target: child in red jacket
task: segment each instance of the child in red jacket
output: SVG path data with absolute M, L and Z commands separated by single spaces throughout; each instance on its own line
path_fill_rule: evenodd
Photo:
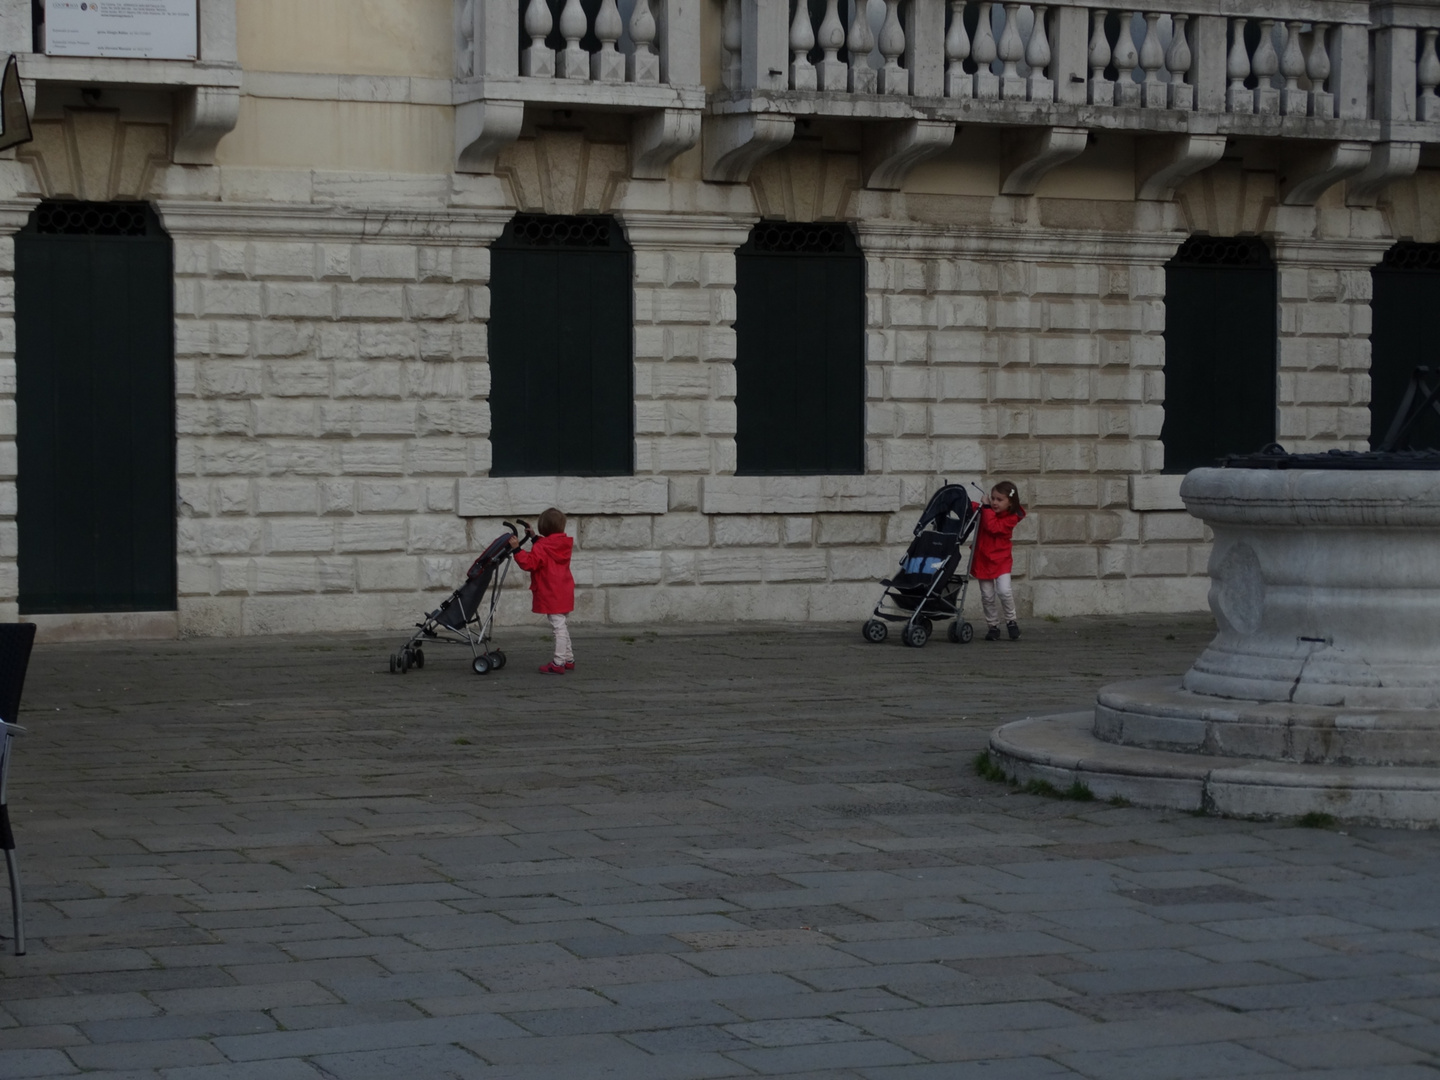
M 971 573 L 979 585 L 984 615 L 989 628 L 984 640 L 995 641 L 1000 639 L 999 618 L 1002 606 L 1010 640 L 1017 640 L 1020 636 L 1011 584 L 1013 564 L 1012 536 L 1015 527 L 1026 516 L 1015 485 L 1008 481 L 1001 481 L 993 487 L 986 505 L 973 504 L 981 511 Z
M 539 538 L 533 542 L 529 551 L 519 550 L 519 537 L 511 537 L 510 546 L 515 549 L 514 559 L 521 568 L 531 573 L 532 611 L 546 615 L 554 634 L 555 646 L 553 660 L 538 670 L 542 673 L 561 674 L 574 668 L 574 658 L 566 618 L 574 609 L 574 581 L 570 568 L 573 541 L 564 531 L 567 523 L 566 516 L 553 506 L 541 514 L 537 523 Z

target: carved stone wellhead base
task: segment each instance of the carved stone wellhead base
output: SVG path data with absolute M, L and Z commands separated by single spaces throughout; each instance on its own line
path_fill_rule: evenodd
M 1183 678 L 1148 679 L 1104 688 L 1093 712 L 1019 721 L 996 730 L 990 751 L 1017 780 L 1043 779 L 1067 787 L 1080 780 L 1099 797 L 1120 796 L 1141 804 L 1246 815 L 1299 816 L 1314 812 L 1345 820 L 1417 827 L 1440 827 L 1440 471 L 1227 468 L 1194 470 L 1180 489 L 1187 508 L 1214 530 L 1209 601 L 1218 625 L 1218 635 Z

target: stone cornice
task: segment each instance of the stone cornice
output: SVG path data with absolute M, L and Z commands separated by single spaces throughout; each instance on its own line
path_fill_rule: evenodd
M 962 255 L 983 259 L 1007 260 L 1025 257 L 1071 261 L 1094 260 L 1162 264 L 1172 257 L 1186 238 L 1184 233 L 1150 232 L 1106 233 L 1064 229 L 1029 229 L 996 227 L 938 226 L 906 221 L 861 221 L 854 223 L 866 255 Z
M 431 210 L 407 209 L 390 206 L 363 211 L 348 208 L 307 205 L 158 202 L 157 206 L 167 231 L 176 236 L 209 236 L 331 240 L 446 245 L 458 243 L 488 243 L 498 238 L 515 211 L 508 208 L 478 208 Z
M 1349 269 L 1370 269 L 1380 263 L 1386 251 L 1396 243 L 1395 238 L 1290 238 L 1277 236 L 1269 238 L 1276 262 L 1280 266 L 1314 266 Z
M 670 214 L 647 211 L 620 211 L 616 212 L 622 222 L 627 239 L 635 250 L 670 250 L 683 249 L 723 250 L 732 252 L 746 241 L 753 226 L 759 219 L 758 215 L 738 216 L 715 214 Z

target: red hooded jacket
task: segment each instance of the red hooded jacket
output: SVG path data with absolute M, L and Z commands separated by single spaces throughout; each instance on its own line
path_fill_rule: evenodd
M 997 514 L 988 506 L 978 505 L 981 514 L 976 541 L 972 575 L 976 580 L 993 580 L 1004 574 L 1011 573 L 1013 568 L 1012 534 L 1015 528 L 1025 515 L 1023 511 L 1018 515 L 1014 513 Z
M 568 614 L 574 610 L 574 581 L 570 568 L 573 540 L 566 533 L 557 533 L 535 539 L 529 551 L 517 547 L 514 554 L 515 563 L 531 573 L 532 611 L 541 614 Z

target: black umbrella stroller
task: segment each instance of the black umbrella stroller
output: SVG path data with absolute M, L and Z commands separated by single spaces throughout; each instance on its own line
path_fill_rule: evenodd
M 900 562 L 900 572 L 881 582 L 884 592 L 862 630 L 865 640 L 876 643 L 886 640 L 889 622 L 904 622 L 901 639 L 905 645 L 918 648 L 927 643 L 936 620 L 952 620 L 947 634 L 952 642 L 967 643 L 973 639 L 973 627 L 961 617 L 969 581 L 969 563 L 961 570 L 964 546 L 974 533 L 980 516 L 963 485 L 945 485 L 935 493 L 914 528 L 914 538 Z
M 502 650 L 489 648 L 498 601 L 511 563 L 513 551 L 509 544 L 510 538 L 519 534 L 516 525 L 506 521 L 509 532 L 493 540 L 468 569 L 466 581 L 425 618 L 409 641 L 390 657 L 390 672 L 404 674 L 411 668 L 423 668 L 425 663 L 423 647 L 426 643 L 469 645 L 472 652 L 472 669 L 476 674 L 484 675 L 504 667 L 507 660 Z M 518 521 L 525 532 L 525 542 L 533 539 L 529 523 Z

